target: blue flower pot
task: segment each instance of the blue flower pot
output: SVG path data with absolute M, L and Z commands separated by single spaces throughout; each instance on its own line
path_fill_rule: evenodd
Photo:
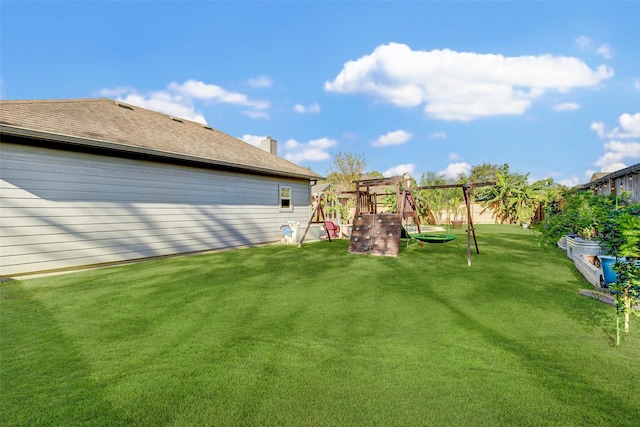
M 604 284 L 606 288 L 611 284 L 616 282 L 616 272 L 613 268 L 614 263 L 615 265 L 616 257 L 614 256 L 608 256 L 600 255 L 599 257 L 604 278 Z

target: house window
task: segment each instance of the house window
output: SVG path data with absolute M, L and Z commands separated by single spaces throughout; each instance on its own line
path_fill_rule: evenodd
M 285 186 L 281 186 L 280 189 L 280 208 L 283 209 L 292 209 L 291 194 L 291 187 Z

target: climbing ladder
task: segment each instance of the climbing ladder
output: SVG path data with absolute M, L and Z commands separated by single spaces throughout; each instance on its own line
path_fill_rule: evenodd
M 352 233 L 350 237 L 349 250 L 350 253 L 364 254 L 370 254 L 376 256 L 398 256 L 399 252 L 400 242 L 402 227 L 402 216 L 399 214 L 356 214 L 353 223 Z
M 349 252 L 361 254 L 369 254 L 377 256 L 398 256 L 402 231 L 402 221 L 406 218 L 413 218 L 416 226 L 420 228 L 413 192 L 407 189 L 409 182 L 408 178 L 400 177 L 361 180 L 355 181 L 356 193 L 356 212 L 350 237 Z M 389 192 L 395 186 L 395 195 L 397 203 L 398 213 L 393 214 L 385 213 L 378 213 L 378 202 L 377 198 L 379 190 L 383 195 L 389 196 L 394 194 Z

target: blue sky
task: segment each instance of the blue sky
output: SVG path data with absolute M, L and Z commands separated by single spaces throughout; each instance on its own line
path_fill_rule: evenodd
M 255 145 L 268 134 L 279 142 L 279 155 L 325 176 L 335 154 L 342 152 L 363 154 L 368 170 L 394 176 L 409 171 L 415 178 L 428 171 L 454 176 L 482 163 L 509 164 L 513 172 L 530 173 L 531 179 L 551 178 L 567 186 L 587 182 L 593 172 L 615 170 L 640 162 L 640 2 L 567 2 L 265 1 L 166 1 L 38 2 L 1 0 L 0 93 L 3 99 L 51 99 L 107 97 L 204 123 Z

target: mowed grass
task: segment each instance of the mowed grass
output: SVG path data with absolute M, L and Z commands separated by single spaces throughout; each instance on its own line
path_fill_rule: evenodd
M 228 426 L 242 425 L 365 426 L 463 425 L 468 426 L 637 426 L 640 418 L 640 321 L 633 317 L 632 329 L 620 347 L 614 347 L 615 308 L 577 295 L 579 289 L 590 287 L 560 249 L 537 249 L 532 231 L 509 226 L 477 226 L 480 255 L 473 253 L 472 266 L 467 268 L 465 231 L 451 243 L 403 247 L 398 258 L 364 256 L 347 253 L 348 241 L 306 243 L 300 250 L 294 245 L 278 245 L 159 260 L 123 266 L 3 283 L 0 330 L 1 424 L 14 426 L 61 425 Z

